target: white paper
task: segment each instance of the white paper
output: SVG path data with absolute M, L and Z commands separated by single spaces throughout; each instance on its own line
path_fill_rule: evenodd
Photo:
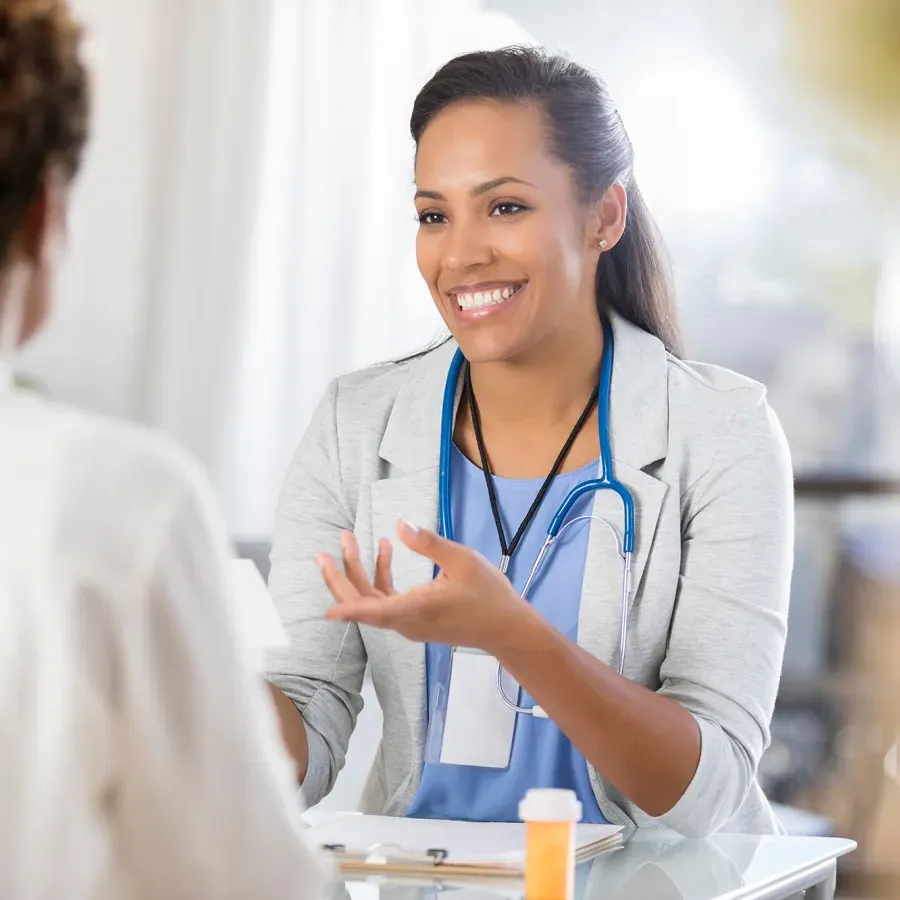
M 243 648 L 249 655 L 252 666 L 261 670 L 266 651 L 288 645 L 288 639 L 277 610 L 271 598 L 266 584 L 252 560 L 237 559 L 226 561 L 226 572 L 233 609 L 237 634 Z
M 504 703 L 497 689 L 497 662 L 492 656 L 458 647 L 453 657 L 440 757 L 440 763 L 488 768 L 506 768 L 509 764 L 517 714 Z M 504 672 L 504 686 L 507 697 L 515 703 L 518 697 L 518 688 L 513 679 Z
M 441 878 L 441 892 L 439 896 L 448 900 L 498 900 L 502 898 L 506 900 L 523 900 L 523 885 L 517 880 L 510 882 L 507 878 L 503 878 L 499 883 L 476 884 L 460 883 L 454 884 L 452 880 L 448 881 Z
M 377 845 L 394 845 L 406 854 L 423 855 L 430 849 L 447 850 L 447 863 L 465 864 L 494 863 L 520 865 L 524 864 L 525 842 L 525 826 L 520 823 L 485 823 L 358 815 L 352 815 L 313 826 L 305 832 L 305 838 L 316 846 L 339 844 L 345 846 L 348 853 L 365 852 Z M 618 825 L 577 825 L 576 848 L 581 849 L 612 838 L 623 830 Z

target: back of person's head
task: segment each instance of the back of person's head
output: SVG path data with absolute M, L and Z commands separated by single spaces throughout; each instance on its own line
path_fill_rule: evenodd
M 80 55 L 80 31 L 65 0 L 0 0 L 0 355 L 37 332 L 49 310 L 52 251 L 63 234 L 67 188 L 78 169 L 87 131 L 88 109 L 88 79 Z

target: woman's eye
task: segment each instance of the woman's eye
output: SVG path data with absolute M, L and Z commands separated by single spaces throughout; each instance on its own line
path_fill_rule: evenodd
M 440 213 L 432 211 L 423 211 L 425 212 L 418 213 L 416 217 L 420 225 L 434 225 L 441 224 L 446 221 L 446 217 Z
M 513 215 L 524 211 L 528 208 L 522 204 L 507 201 L 498 203 L 492 208 L 491 213 L 492 216 L 504 216 Z

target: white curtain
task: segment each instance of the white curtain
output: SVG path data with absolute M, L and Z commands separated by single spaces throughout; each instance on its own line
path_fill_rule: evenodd
M 165 0 L 157 6 L 156 116 L 147 294 L 140 372 L 139 416 L 175 436 L 215 472 L 226 434 L 251 275 L 249 254 L 257 213 L 262 161 L 263 98 L 268 88 L 267 62 L 275 0 Z
M 477 0 L 215 0 L 189 0 L 166 3 L 160 22 L 171 63 L 158 87 L 160 117 L 148 296 L 139 416 L 179 438 L 212 472 L 236 538 L 268 538 L 280 484 L 292 453 L 328 380 L 344 371 L 398 355 L 426 344 L 439 331 L 439 321 L 414 266 L 413 150 L 407 123 L 416 91 L 442 62 L 459 52 L 529 40 L 506 16 L 484 12 Z
M 477 0 L 275 0 L 269 22 L 268 69 L 261 101 L 263 126 L 259 134 L 259 184 L 251 241 L 245 247 L 250 282 L 231 285 L 230 324 L 238 323 L 239 354 L 231 360 L 229 390 L 224 434 L 212 462 L 236 536 L 268 536 L 280 486 L 288 461 L 327 382 L 341 372 L 400 355 L 425 344 L 438 333 L 440 322 L 414 264 L 415 221 L 412 201 L 413 147 L 407 124 L 416 92 L 440 64 L 459 51 L 524 41 L 528 37 L 505 17 L 483 13 Z M 233 274 L 235 262 L 230 259 L 226 273 Z

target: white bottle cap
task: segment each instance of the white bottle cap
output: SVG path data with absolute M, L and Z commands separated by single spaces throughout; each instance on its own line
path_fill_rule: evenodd
M 571 822 L 579 822 L 582 818 L 583 810 L 582 805 L 574 791 L 566 789 L 531 789 L 520 803 L 519 808 L 519 817 L 524 821 Z

